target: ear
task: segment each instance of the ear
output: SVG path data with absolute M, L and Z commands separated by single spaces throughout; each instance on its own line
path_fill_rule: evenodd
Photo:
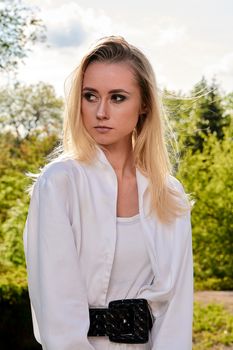
M 145 103 L 142 103 L 140 110 L 140 114 L 146 114 L 148 111 L 147 107 Z
M 145 117 L 148 111 L 148 109 L 146 105 L 144 103 L 141 107 L 139 113 L 140 111 L 139 116 L 141 117 Z

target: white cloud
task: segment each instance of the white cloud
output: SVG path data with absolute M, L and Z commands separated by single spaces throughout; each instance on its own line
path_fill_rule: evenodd
M 80 53 L 78 49 L 76 49 L 76 53 L 73 48 L 65 48 L 59 52 L 57 49 L 49 48 L 45 49 L 42 45 L 37 45 L 33 52 L 30 56 L 21 67 L 18 76 L 19 80 L 26 82 L 29 84 L 35 84 L 39 81 L 43 81 L 47 83 L 55 86 L 56 90 L 59 95 L 63 95 L 64 86 L 64 82 L 69 73 L 74 69 L 77 64 L 79 57 Z
M 222 76 L 229 76 L 229 75 L 233 77 L 233 52 L 231 53 L 229 53 L 223 56 L 219 62 L 211 65 L 206 68 L 205 71 L 208 76 L 210 75 L 219 74 Z
M 162 46 L 170 44 L 174 44 L 180 42 L 182 42 L 185 38 L 186 40 L 186 31 L 184 26 L 180 27 L 177 27 L 173 25 L 169 25 L 171 26 L 161 29 L 159 29 L 158 32 L 157 45 Z
M 66 47 L 71 46 L 76 47 L 84 43 L 88 39 L 93 40 L 109 33 L 112 27 L 112 20 L 101 10 L 97 11 L 91 8 L 83 8 L 74 2 L 69 2 L 54 8 L 49 8 L 43 12 L 42 17 L 43 18 L 48 30 L 48 42 L 55 47 Z
M 167 46 L 183 45 L 189 39 L 189 29 L 187 25 L 181 22 L 181 23 L 175 18 L 171 16 L 162 16 L 156 13 L 152 16 L 144 18 L 143 29 L 141 32 L 141 37 L 144 37 L 144 40 L 146 40 L 148 46 L 155 48 Z M 146 36 L 145 33 L 149 33 Z

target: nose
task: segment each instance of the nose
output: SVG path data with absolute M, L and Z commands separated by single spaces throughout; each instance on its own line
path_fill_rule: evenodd
M 102 100 L 101 100 L 99 104 L 97 109 L 96 114 L 97 119 L 109 119 L 107 108 L 107 105 L 106 101 Z

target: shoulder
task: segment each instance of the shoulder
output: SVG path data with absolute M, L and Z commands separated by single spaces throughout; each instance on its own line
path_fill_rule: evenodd
M 46 165 L 41 169 L 31 191 L 31 196 L 35 192 L 41 191 L 45 191 L 53 188 L 60 191 L 67 190 L 68 187 L 70 187 L 72 182 L 75 177 L 73 173 L 74 164 L 72 163 L 75 162 L 71 159 L 65 158 L 67 159 L 58 159 L 51 162 Z M 77 164 L 77 171 L 79 167 Z M 77 172 L 76 175 L 77 178 Z
M 38 178 L 39 182 L 42 183 L 48 181 L 50 181 L 57 182 L 66 180 L 69 174 L 69 165 L 67 161 L 65 160 L 60 160 L 58 161 L 54 161 L 44 166 L 45 167 L 41 169 L 41 172 Z
M 181 182 L 175 177 L 171 175 L 169 175 L 167 179 L 167 183 L 170 188 L 174 189 L 181 194 L 185 194 L 185 191 L 183 186 Z
M 70 201 L 72 197 L 73 189 L 73 185 L 76 180 L 77 182 L 78 174 L 76 170 L 74 174 L 74 163 L 74 161 L 70 158 L 64 159 L 58 159 L 49 163 L 42 168 L 33 186 L 31 193 L 31 197 L 40 198 L 45 197 L 65 199 Z M 75 169 L 79 170 L 79 165 L 77 165 Z
M 169 175 L 168 180 L 168 186 L 169 188 L 175 196 L 176 200 L 178 203 L 180 207 L 180 213 L 177 218 L 177 220 L 187 224 L 189 225 L 190 220 L 191 216 L 192 201 L 190 200 L 189 196 L 185 191 L 183 184 L 175 177 L 171 175 Z
M 75 170 L 77 176 L 77 172 L 81 172 L 82 168 L 82 167 L 81 163 L 73 159 L 69 158 L 65 158 L 63 159 L 59 159 L 51 162 L 45 166 L 44 167 L 41 171 L 40 176 L 39 174 L 40 181 L 50 181 L 59 182 L 66 181 L 70 178 L 72 178 L 73 172 Z
M 31 197 L 35 192 L 37 192 L 41 189 L 46 188 L 47 185 L 54 187 L 67 189 L 67 186 L 71 187 L 73 182 L 77 183 L 83 176 L 85 170 L 85 166 L 83 163 L 76 160 L 72 158 L 59 158 L 61 159 L 56 159 L 47 164 L 42 168 L 38 174 L 33 174 L 33 183 L 30 188 L 28 192 Z

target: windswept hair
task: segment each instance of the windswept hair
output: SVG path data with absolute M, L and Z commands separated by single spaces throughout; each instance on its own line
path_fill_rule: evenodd
M 85 163 L 91 163 L 96 155 L 96 141 L 89 135 L 84 126 L 81 113 L 82 87 L 84 74 L 88 66 L 93 62 L 110 63 L 121 63 L 128 64 L 134 73 L 137 82 L 140 88 L 142 105 L 146 107 L 146 112 L 140 115 L 136 127 L 132 134 L 132 141 L 135 166 L 149 179 L 149 189 L 151 196 L 151 213 L 154 212 L 161 221 L 165 223 L 170 223 L 175 218 L 181 215 L 191 207 L 185 194 L 175 189 L 168 180 L 172 173 L 172 169 L 168 154 L 165 135 L 165 115 L 159 95 L 155 77 L 152 66 L 144 54 L 137 48 L 127 42 L 124 38 L 116 36 L 110 36 L 101 39 L 97 43 L 82 59 L 80 64 L 72 73 L 70 81 L 70 87 L 67 95 L 66 106 L 64 117 L 62 148 L 57 149 L 53 154 L 57 157 L 69 157 Z M 103 150 L 105 148 L 99 145 Z

